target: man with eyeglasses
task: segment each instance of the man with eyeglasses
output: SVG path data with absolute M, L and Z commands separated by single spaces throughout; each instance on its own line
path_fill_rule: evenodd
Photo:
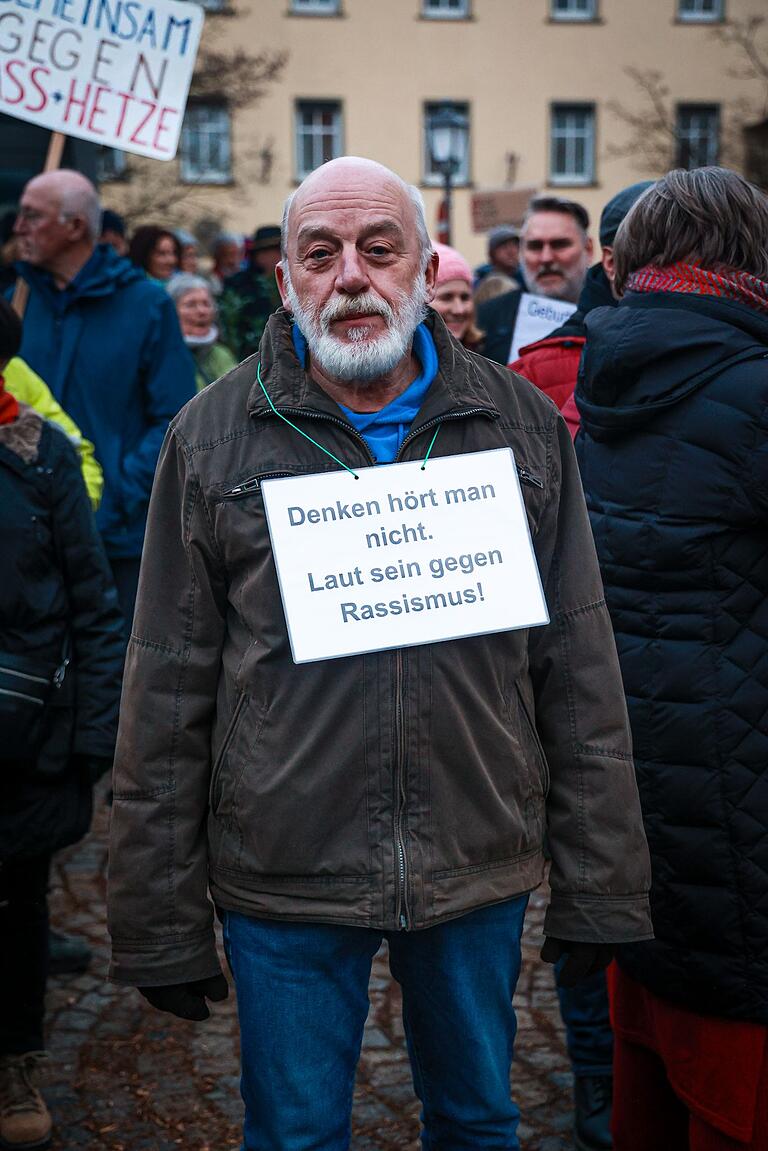
M 145 522 L 154 469 L 168 422 L 195 393 L 194 363 L 183 342 L 174 304 L 164 291 L 148 281 L 144 273 L 119 256 L 109 244 L 99 243 L 103 215 L 95 186 L 79 172 L 63 169 L 34 177 L 23 190 L 14 230 L 20 244 L 19 274 L 30 285 L 20 355 L 43 380 L 94 446 L 104 473 L 104 494 L 96 519 L 112 569 L 128 633 L 133 615 Z
M 539 196 L 531 201 L 521 229 L 520 266 L 527 292 L 576 305 L 591 261 L 593 247 L 588 233 L 589 217 L 586 209 L 578 202 L 551 196 Z M 517 357 L 511 354 L 521 296 L 520 290 L 516 288 L 487 302 L 478 309 L 478 326 L 485 334 L 484 354 L 487 358 L 506 365 Z M 552 325 L 553 329 L 559 325 L 556 319 Z

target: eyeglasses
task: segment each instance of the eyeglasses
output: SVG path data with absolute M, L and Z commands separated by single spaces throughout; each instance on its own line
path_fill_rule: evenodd
M 24 207 L 20 207 L 17 214 L 17 222 L 22 220 L 30 224 L 36 224 L 45 218 L 45 213 Z

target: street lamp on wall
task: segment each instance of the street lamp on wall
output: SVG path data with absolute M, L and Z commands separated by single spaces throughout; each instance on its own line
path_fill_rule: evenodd
M 451 196 L 453 183 L 456 176 L 463 169 L 466 157 L 467 141 L 468 117 L 453 104 L 443 104 L 433 109 L 428 119 L 427 144 L 433 170 L 442 176 L 445 196 L 445 242 L 450 244 L 452 233 L 452 205 Z

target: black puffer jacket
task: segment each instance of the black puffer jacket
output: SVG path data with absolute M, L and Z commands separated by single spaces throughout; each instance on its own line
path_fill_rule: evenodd
M 79 839 L 88 828 L 91 812 L 91 781 L 87 768 L 92 757 L 111 758 L 116 734 L 123 650 L 122 627 L 111 575 L 95 525 L 75 452 L 64 434 L 22 404 L 17 421 L 0 426 L 0 537 L 3 541 L 0 587 L 0 653 L 26 656 L 45 669 L 60 663 L 66 631 L 70 633 L 71 665 L 61 689 L 54 695 L 52 726 L 36 763 L 0 764 L 0 860 L 49 853 Z
M 621 961 L 628 973 L 659 995 L 704 1013 L 768 1023 L 768 370 L 768 317 L 746 306 L 705 297 L 656 293 L 629 296 L 615 309 L 598 309 L 586 316 L 588 335 L 576 397 L 582 420 L 577 449 L 628 698 L 636 767 L 654 874 L 651 901 L 655 941 L 622 948 Z

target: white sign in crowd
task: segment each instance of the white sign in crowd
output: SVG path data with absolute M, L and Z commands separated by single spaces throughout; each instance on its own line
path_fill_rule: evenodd
M 363 468 L 354 475 L 344 471 L 264 481 L 263 494 L 294 662 L 299 663 L 539 625 L 549 622 L 515 463 L 510 448 L 429 460 Z
M 520 296 L 516 322 L 507 362 L 511 364 L 517 360 L 520 349 L 548 336 L 564 323 L 576 310 L 576 304 L 522 291 Z
M 0 0 L 0 112 L 61 133 L 157 159 L 171 160 L 176 153 L 184 111 L 203 22 L 202 6 L 178 0 Z

